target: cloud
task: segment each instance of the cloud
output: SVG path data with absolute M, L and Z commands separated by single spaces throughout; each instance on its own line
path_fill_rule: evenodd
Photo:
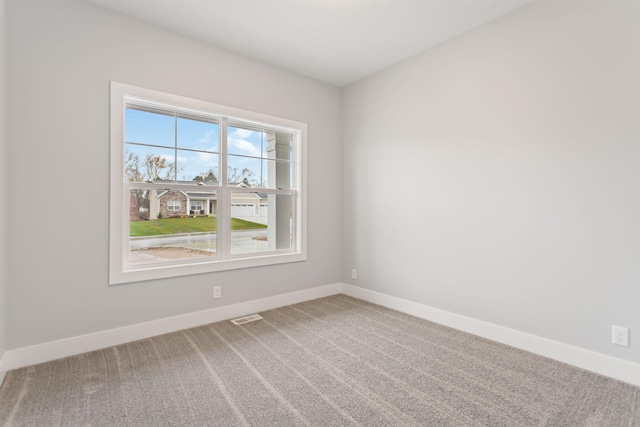
M 196 158 L 198 162 L 199 163 L 205 165 L 208 167 L 217 169 L 218 164 L 218 160 L 217 155 L 207 153 L 199 152 L 196 154 Z
M 255 133 L 255 131 L 239 128 L 234 128 L 234 130 L 231 134 L 232 137 L 240 139 L 247 138 L 251 136 Z
M 198 143 L 207 143 L 211 142 L 211 137 L 215 132 L 217 135 L 217 131 L 215 130 L 211 130 L 204 133 L 203 137 L 197 140 Z
M 230 142 L 232 146 L 239 150 L 243 154 L 256 157 L 261 157 L 261 151 L 250 142 L 243 139 L 237 139 L 233 138 Z

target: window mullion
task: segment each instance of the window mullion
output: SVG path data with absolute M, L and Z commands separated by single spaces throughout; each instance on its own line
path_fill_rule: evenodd
M 122 266 L 129 266 L 129 248 L 130 244 L 129 240 L 130 238 L 129 223 L 130 201 L 130 182 L 123 182 L 122 206 L 123 206 L 122 213 L 122 222 L 120 230 L 121 236 L 121 249 L 122 247 L 121 260 Z
M 176 112 L 174 112 L 174 178 L 174 182 L 177 182 L 178 178 L 178 123 L 178 117 Z
M 230 227 L 231 222 L 230 215 L 230 192 L 228 188 L 227 159 L 227 150 L 228 120 L 225 118 L 221 118 L 219 128 L 219 140 L 220 164 L 219 181 L 221 186 L 218 197 L 217 224 L 217 239 L 218 257 L 221 259 L 228 259 L 230 251 L 230 242 L 231 238 Z

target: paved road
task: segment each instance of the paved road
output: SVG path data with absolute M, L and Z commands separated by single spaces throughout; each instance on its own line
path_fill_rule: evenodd
M 130 239 L 130 250 L 153 247 L 168 246 L 177 246 L 196 249 L 216 251 L 216 233 L 195 233 L 189 234 L 172 235 L 152 237 L 134 237 Z M 231 231 L 232 247 L 237 248 L 249 246 L 255 250 L 257 244 L 264 244 L 266 247 L 266 242 L 256 240 L 255 237 L 267 237 L 267 229 L 261 229 L 257 230 L 253 230 Z

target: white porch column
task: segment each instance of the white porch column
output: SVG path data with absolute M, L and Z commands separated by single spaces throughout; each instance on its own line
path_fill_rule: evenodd
M 268 194 L 268 248 L 271 250 L 290 248 L 290 214 L 292 210 L 292 200 L 290 196 L 284 195 Z M 267 137 L 267 152 L 269 160 L 290 160 L 291 150 L 291 135 L 286 133 L 271 131 L 266 133 Z M 289 189 L 291 180 L 289 163 L 270 162 L 268 172 L 268 184 L 269 188 Z

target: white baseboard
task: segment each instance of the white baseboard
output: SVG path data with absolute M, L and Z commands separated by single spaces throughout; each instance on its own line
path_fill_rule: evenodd
M 632 362 L 566 344 L 493 324 L 407 300 L 346 284 L 342 285 L 342 293 L 366 301 L 434 322 L 495 341 L 606 376 L 635 385 L 640 387 L 640 365 Z
M 342 283 L 338 283 L 304 290 L 245 302 L 132 325 L 69 338 L 11 350 L 7 351 L 0 359 L 0 379 L 4 377 L 4 373 L 10 370 L 45 362 L 125 343 L 211 323 L 226 320 L 297 303 L 341 293 Z
M 246 315 L 341 293 L 495 341 L 635 385 L 640 386 L 640 364 L 627 361 L 515 330 L 396 297 L 342 283 L 324 286 L 182 315 L 123 327 L 7 351 L 4 355 L 0 355 L 0 385 L 7 371 L 82 353 L 193 327 Z

